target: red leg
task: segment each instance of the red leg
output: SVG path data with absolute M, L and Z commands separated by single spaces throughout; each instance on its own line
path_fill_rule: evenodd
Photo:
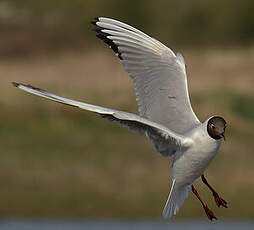
M 211 186 L 207 181 L 205 177 L 204 176 L 203 174 L 201 177 L 204 184 L 206 184 L 211 191 L 212 191 L 214 198 L 215 201 L 218 207 L 222 206 L 226 208 L 228 208 L 227 203 L 225 200 L 221 198 L 218 194 Z
M 192 191 L 199 200 L 201 203 L 205 211 L 208 218 L 212 221 L 213 219 L 217 219 L 215 215 L 213 213 L 203 201 L 197 191 L 192 184 Z

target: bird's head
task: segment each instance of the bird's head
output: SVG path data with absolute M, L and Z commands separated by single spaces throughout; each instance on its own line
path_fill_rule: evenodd
M 214 116 L 210 118 L 207 123 L 207 131 L 210 137 L 214 138 L 212 139 L 218 140 L 222 138 L 225 140 L 226 140 L 225 137 L 226 121 L 221 117 L 218 116 Z

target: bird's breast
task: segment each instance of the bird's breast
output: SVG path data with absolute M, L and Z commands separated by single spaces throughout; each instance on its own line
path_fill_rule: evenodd
M 211 138 L 207 135 L 201 135 L 199 132 L 199 136 L 193 137 L 193 145 L 188 149 L 184 152 L 177 152 L 174 159 L 172 169 L 172 177 L 177 180 L 175 181 L 182 185 L 192 184 L 196 179 L 202 175 L 216 154 L 220 146 L 221 141 L 217 141 Z

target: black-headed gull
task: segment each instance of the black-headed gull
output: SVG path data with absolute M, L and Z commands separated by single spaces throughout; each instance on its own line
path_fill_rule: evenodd
M 116 20 L 99 16 L 93 23 L 96 27 L 97 37 L 106 42 L 116 54 L 124 67 L 131 77 L 133 81 L 139 108 L 139 115 L 129 113 L 90 104 L 62 97 L 32 86 L 19 83 L 12 83 L 17 87 L 30 93 L 61 103 L 78 107 L 82 109 L 98 113 L 102 117 L 127 127 L 131 130 L 147 136 L 158 153 L 165 157 L 173 156 L 172 171 L 172 184 L 169 196 L 164 209 L 163 214 L 166 219 L 176 214 L 189 194 L 191 189 L 201 202 L 209 220 L 216 219 L 213 213 L 202 200 L 197 191 L 193 185 L 194 181 L 201 176 L 202 180 L 209 188 L 212 192 L 217 205 L 227 207 L 227 202 L 220 197 L 208 183 L 203 174 L 206 169 L 216 154 L 221 144 L 221 141 L 224 137 L 226 122 L 222 117 L 216 116 L 209 117 L 205 122 L 201 123 L 193 111 L 188 94 L 186 70 L 183 56 L 179 53 L 176 54 L 170 49 L 157 40 L 151 37 L 131 26 Z

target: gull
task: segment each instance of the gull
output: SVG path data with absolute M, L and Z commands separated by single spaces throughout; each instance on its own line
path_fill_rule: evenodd
M 147 137 L 157 152 L 164 157 L 173 157 L 171 172 L 172 182 L 170 192 L 163 213 L 164 218 L 170 218 L 178 212 L 191 190 L 200 201 L 208 218 L 212 220 L 217 218 L 200 196 L 193 184 L 200 177 L 210 190 L 218 207 L 222 206 L 227 208 L 227 202 L 221 198 L 205 178 L 204 172 L 215 156 L 219 149 L 222 141 L 225 137 L 226 122 L 222 117 L 215 115 L 210 117 L 202 123 L 199 121 L 192 108 L 188 92 L 186 70 L 184 58 L 180 53 L 175 53 L 169 48 L 160 42 L 137 29 L 129 25 L 114 19 L 104 17 L 100 17 L 95 19 L 92 23 L 95 27 L 97 37 L 105 42 L 116 54 L 124 68 L 129 74 L 133 81 L 139 110 L 139 115 L 95 105 L 90 104 L 56 95 L 36 87 L 20 83 L 13 83 L 16 87 L 29 93 L 37 95 L 59 103 L 73 106 L 78 108 L 96 113 L 102 117 L 126 127 L 135 132 Z

